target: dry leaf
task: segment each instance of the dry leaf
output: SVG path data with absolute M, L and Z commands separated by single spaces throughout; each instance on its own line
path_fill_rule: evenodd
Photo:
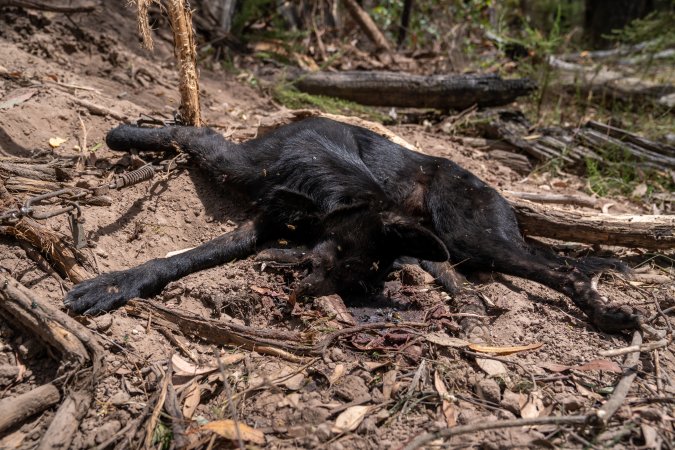
M 434 332 L 426 335 L 425 338 L 428 341 L 435 344 L 446 347 L 456 347 L 454 348 L 466 347 L 469 343 L 464 340 L 448 336 L 446 333 L 440 332 Z
M 362 362 L 362 366 L 367 370 L 371 372 L 386 366 L 390 364 L 390 361 L 382 361 L 384 362 L 366 361 Z
M 494 376 L 506 374 L 508 373 L 507 369 L 505 365 L 499 361 L 483 358 L 476 358 L 476 363 L 484 372 L 490 376 Z
M 552 372 L 563 372 L 568 370 L 572 368 L 569 366 L 555 363 L 551 363 L 545 362 L 543 363 L 538 363 L 539 367 L 543 368 Z
M 265 445 L 265 437 L 263 433 L 241 422 L 236 422 L 229 419 L 221 420 L 210 422 L 202 426 L 202 429 L 211 431 L 225 438 L 236 442 L 239 436 L 243 441 L 261 445 Z M 239 433 L 236 432 L 238 427 Z
M 573 366 L 572 368 L 581 371 L 587 371 L 596 370 L 612 372 L 617 373 L 621 373 L 623 372 L 620 366 L 615 362 L 610 360 L 604 359 L 596 359 L 582 365 Z
M 539 366 L 552 372 L 562 372 L 573 369 L 581 371 L 586 371 L 597 370 L 618 373 L 622 373 L 621 367 L 615 362 L 605 359 L 597 359 L 581 365 L 570 366 L 553 363 L 540 363 Z
M 473 343 L 468 346 L 471 350 L 478 352 L 485 353 L 493 353 L 501 355 L 507 355 L 520 352 L 537 349 L 543 346 L 543 343 L 535 343 L 522 346 L 508 346 L 502 347 L 488 346 L 480 344 L 473 344 Z
M 361 406 L 352 406 L 341 413 L 337 418 L 334 426 L 333 431 L 337 433 L 353 431 L 358 427 L 363 420 L 371 408 L 368 406 L 359 405 Z
M 187 361 L 177 354 L 174 354 L 171 359 L 171 362 L 174 369 L 174 374 L 178 376 L 193 376 L 210 373 L 215 371 L 219 368 L 216 366 L 198 366 L 192 363 Z
M 397 375 L 397 370 L 390 370 L 383 375 L 383 398 L 385 401 L 390 399 L 392 394 L 393 393 Z
M 191 419 L 196 409 L 200 403 L 201 399 L 201 387 L 196 383 L 194 382 L 186 389 L 185 398 L 182 409 L 183 415 L 186 419 Z
M 540 391 L 532 391 L 529 395 L 525 396 L 524 394 L 521 394 L 520 399 L 520 405 L 521 417 L 525 419 L 532 418 L 538 418 L 545 409 L 542 401 L 543 397 Z
M 338 364 L 337 364 L 333 372 L 328 378 L 329 384 L 332 385 L 346 373 L 346 367 L 344 364 L 340 363 Z
M 439 371 L 435 371 L 434 378 L 434 385 L 442 400 L 441 409 L 447 425 L 450 427 L 456 426 L 457 422 L 458 413 L 451 401 L 449 399 L 449 393 L 445 384 L 438 372 Z
M 9 109 L 22 103 L 26 101 L 36 94 L 38 90 L 33 90 L 23 91 L 19 93 L 0 103 L 0 109 Z
M 63 138 L 57 137 L 51 137 L 48 142 L 51 147 L 53 148 L 57 148 L 67 141 L 68 140 Z

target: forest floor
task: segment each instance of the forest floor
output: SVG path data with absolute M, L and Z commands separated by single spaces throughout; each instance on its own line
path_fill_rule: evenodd
M 253 444 L 270 448 L 395 449 L 424 432 L 454 426 L 551 415 L 590 414 L 613 394 L 625 356 L 602 357 L 600 351 L 629 346 L 631 337 L 597 332 L 567 297 L 532 282 L 495 273 L 472 276 L 488 307 L 487 327 L 491 346 L 541 346 L 490 360 L 458 343 L 458 316 L 451 300 L 425 276 L 408 267 L 392 273 L 381 296 L 373 299 L 346 299 L 349 311 L 358 322 L 423 322 L 425 326 L 347 332 L 314 358 L 280 357 L 232 346 L 213 346 L 187 328 L 170 340 L 149 317 L 139 317 L 128 307 L 95 318 L 77 318 L 98 337 L 105 350 L 103 377 L 97 380 L 94 399 L 70 448 L 92 448 L 109 441 L 142 413 L 150 395 L 161 387 L 151 367 L 165 367 L 169 359 L 184 378 L 173 380 L 191 443 L 206 446 L 212 434 L 201 426 L 210 421 L 235 418 L 265 435 L 243 436 Z M 178 105 L 177 75 L 170 42 L 160 36 L 152 53 L 139 49 L 134 10 L 106 4 L 96 13 L 70 16 L 5 8 L 0 21 L 0 161 L 39 155 L 66 159 L 74 163 L 74 183 L 94 186 L 133 163 L 129 156 L 110 151 L 104 144 L 104 135 L 120 121 L 82 106 L 82 99 L 134 120 L 141 115 L 169 117 Z M 196 168 L 181 168 L 164 177 L 113 192 L 110 207 L 84 206 L 82 213 L 88 246 L 83 252 L 92 273 L 125 269 L 181 249 L 190 248 L 230 230 L 250 216 L 239 202 Z M 451 448 L 674 448 L 675 357 L 671 346 L 641 353 L 636 379 L 623 405 L 605 429 L 554 424 L 468 433 L 445 441 Z M 170 309 L 262 329 L 297 332 L 315 339 L 346 326 L 326 311 L 324 300 L 291 306 L 287 298 L 296 273 L 291 269 L 268 266 L 250 258 L 191 275 L 170 285 L 156 299 Z M 417 125 L 398 125 L 389 128 L 430 155 L 449 157 L 498 189 L 569 194 L 584 192 L 585 180 L 574 175 L 542 172 L 523 177 L 478 150 L 460 146 L 439 129 Z M 259 125 L 285 109 L 232 73 L 203 69 L 200 80 L 205 121 L 235 141 L 255 137 Z M 653 316 L 656 302 L 664 309 L 675 305 L 675 277 L 671 269 L 656 266 L 669 259 L 638 250 L 578 246 L 567 254 L 596 254 L 614 256 L 641 270 L 633 281 L 611 274 L 600 279 L 599 292 L 617 304 L 628 304 Z M 21 366 L 20 376 L 0 378 L 0 399 L 20 395 L 59 376 L 59 362 L 42 342 L 11 321 L 0 321 L 0 366 Z M 0 235 L 0 271 L 9 274 L 56 309 L 63 309 L 63 297 L 73 283 L 45 272 L 15 238 Z M 0 448 L 35 449 L 55 414 L 52 408 L 0 433 Z M 622 198 L 605 198 L 615 212 L 645 213 L 645 207 Z M 171 441 L 170 421 L 164 415 L 153 431 L 157 447 Z M 66 215 L 45 220 L 50 230 L 70 236 Z M 236 441 L 218 437 L 214 448 L 237 446 Z M 223 356 L 230 364 L 218 371 L 213 352 Z M 66 139 L 54 149 L 48 144 L 52 138 Z M 200 375 L 184 376 L 199 367 Z

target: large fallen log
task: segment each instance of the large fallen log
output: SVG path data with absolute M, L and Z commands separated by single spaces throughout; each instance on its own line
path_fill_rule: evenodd
M 528 79 L 513 79 L 505 80 L 496 75 L 475 74 L 461 75 L 442 75 L 424 76 L 382 71 L 350 71 L 341 73 L 323 72 L 304 74 L 296 79 L 295 84 L 299 90 L 316 95 L 324 95 L 346 99 L 365 105 L 432 108 L 445 109 L 465 109 L 473 105 L 484 106 L 498 106 L 508 104 L 517 98 L 528 94 L 535 89 L 536 84 Z
M 583 212 L 576 210 L 568 210 L 556 209 L 529 202 L 509 200 L 518 218 L 519 223 L 525 235 L 596 244 L 630 247 L 638 247 L 650 249 L 675 249 L 675 216 L 665 215 L 614 215 Z

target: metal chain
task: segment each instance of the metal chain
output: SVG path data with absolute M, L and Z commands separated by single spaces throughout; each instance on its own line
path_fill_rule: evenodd
M 135 170 L 115 176 L 112 181 L 101 185 L 93 189 L 76 187 L 60 189 L 35 196 L 26 200 L 21 207 L 0 212 L 0 225 L 17 223 L 22 217 L 28 217 L 37 220 L 43 220 L 63 214 L 69 214 L 72 234 L 77 248 L 83 248 L 86 244 L 84 236 L 83 222 L 81 218 L 81 206 L 79 202 L 88 198 L 98 197 L 105 194 L 111 189 L 118 190 L 152 179 L 157 173 L 170 171 L 187 160 L 187 155 L 182 153 L 171 159 L 164 160 L 155 165 L 149 163 Z M 34 209 L 39 203 L 51 199 L 57 199 L 62 205 L 57 209 L 39 212 Z

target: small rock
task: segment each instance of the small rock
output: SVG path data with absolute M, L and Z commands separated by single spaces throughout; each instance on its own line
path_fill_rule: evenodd
M 93 321 L 97 331 L 104 332 L 111 328 L 113 321 L 113 316 L 110 314 L 104 314 L 104 315 L 93 318 Z
M 520 405 L 519 403 L 520 399 L 520 395 L 511 391 L 507 389 L 504 392 L 503 397 L 500 403 L 501 407 L 517 415 L 521 414 L 520 413 Z
M 334 388 L 334 394 L 350 402 L 358 398 L 370 397 L 369 390 L 364 380 L 357 376 L 353 375 L 349 375 L 339 379 Z
M 113 436 L 120 430 L 122 426 L 120 422 L 116 420 L 111 420 L 106 422 L 97 428 L 95 440 L 96 444 L 100 444 L 109 440 Z
M 402 284 L 410 286 L 421 286 L 430 283 L 434 281 L 433 277 L 417 265 L 406 264 L 401 267 L 400 276 Z
M 494 404 L 499 404 L 501 399 L 501 393 L 499 385 L 492 379 L 483 379 L 477 384 L 476 388 L 478 396 L 482 399 L 486 401 L 490 402 Z
M 114 405 L 117 406 L 122 406 L 129 402 L 130 398 L 129 394 L 123 391 L 119 391 L 111 397 L 109 401 Z
M 323 423 L 319 425 L 318 425 L 316 429 L 315 433 L 317 437 L 321 442 L 325 442 L 329 440 L 331 436 L 331 425 L 327 423 Z
M 559 400 L 560 403 L 565 412 L 574 412 L 583 409 L 585 402 L 583 398 L 572 395 L 568 395 Z

